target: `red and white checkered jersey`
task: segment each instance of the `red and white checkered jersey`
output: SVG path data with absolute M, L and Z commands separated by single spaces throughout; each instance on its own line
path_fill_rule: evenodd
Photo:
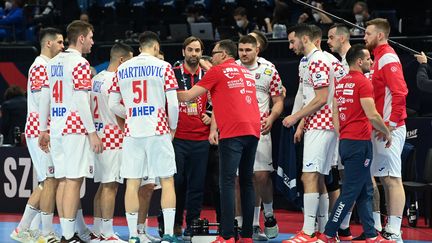
M 112 85 L 115 72 L 103 71 L 98 74 L 92 79 L 91 104 L 91 109 L 96 130 L 98 135 L 101 139 L 103 144 L 104 150 L 121 149 L 123 138 L 123 133 L 118 125 L 118 123 L 115 115 L 110 109 L 108 104 L 109 98 L 109 89 Z
M 178 87 L 176 78 L 170 64 L 146 53 L 142 53 L 120 65 L 109 92 L 120 92 L 122 98 L 126 109 L 126 118 L 127 132 L 125 129 L 125 136 L 140 137 L 145 137 L 170 133 L 170 128 L 168 122 L 168 115 L 166 109 L 167 101 L 166 92 L 177 89 Z
M 299 66 L 299 71 L 300 85 L 302 85 L 303 95 L 303 106 L 305 106 L 315 98 L 315 89 L 323 87 L 329 87 L 330 83 L 330 76 L 331 64 L 323 52 L 318 50 L 315 48 L 310 54 L 302 59 Z M 324 130 L 329 129 L 334 129 L 332 120 L 331 107 L 330 108 L 331 103 L 326 103 L 321 109 L 305 118 L 305 130 L 316 129 Z
M 277 70 L 266 64 L 258 64 L 257 66 L 249 69 L 255 78 L 256 93 L 262 122 L 263 118 L 268 116 L 270 112 L 270 105 L 271 97 L 278 96 L 282 95 L 282 83 L 279 74 Z
M 91 91 L 91 75 L 90 66 L 87 60 L 82 57 L 81 53 L 73 49 L 69 49 L 64 52 L 62 52 L 48 62 L 47 69 L 50 92 L 50 105 L 51 129 L 50 127 L 51 136 L 55 137 L 59 137 L 66 134 L 86 134 L 87 132 L 82 120 L 78 111 L 78 106 L 74 97 L 78 91 Z
M 332 104 L 334 94 L 335 86 L 347 73 L 342 64 L 335 56 L 330 53 L 326 51 L 323 51 L 324 55 L 328 58 L 328 60 L 331 64 L 329 76 L 330 80 L 328 98 L 328 104 Z
M 39 108 L 40 92 L 42 87 L 47 81 L 47 77 L 46 66 L 49 59 L 48 57 L 40 55 L 34 61 L 30 68 L 28 73 L 27 94 L 27 116 L 25 129 L 25 133 L 26 137 L 31 138 L 38 137 L 39 133 Z

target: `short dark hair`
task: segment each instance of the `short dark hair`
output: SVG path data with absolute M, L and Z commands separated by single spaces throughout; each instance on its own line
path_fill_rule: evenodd
M 307 24 L 302 23 L 291 27 L 288 29 L 287 34 L 289 34 L 292 32 L 294 32 L 296 37 L 299 38 L 303 37 L 304 36 L 308 36 L 311 40 L 313 37 L 313 35 L 311 27 Z
M 257 39 L 254 37 L 250 35 L 246 35 L 242 36 L 239 40 L 239 45 L 240 43 L 245 44 L 252 44 L 253 46 L 257 46 Z
M 158 36 L 155 32 L 149 31 L 145 31 L 139 35 L 139 43 L 140 47 L 151 47 L 155 42 L 159 44 L 160 44 L 160 40 Z
M 11 85 L 5 90 L 4 95 L 4 99 L 5 101 L 13 98 L 19 96 L 24 96 L 25 94 L 24 90 L 20 87 L 16 85 Z
M 202 50 L 204 50 L 204 45 L 201 39 L 197 37 L 193 36 L 189 36 L 191 37 L 186 38 L 183 43 L 183 49 L 184 51 L 186 47 L 191 43 L 195 41 L 198 41 L 200 43 L 201 49 Z
M 44 42 L 46 38 L 53 39 L 55 39 L 57 35 L 62 35 L 62 33 L 59 29 L 50 27 L 48 27 L 40 30 L 39 35 L 39 39 L 40 43 Z
M 68 42 L 71 44 L 76 44 L 77 40 L 80 35 L 87 36 L 90 31 L 94 31 L 94 30 L 93 26 L 89 23 L 79 20 L 74 20 L 74 21 L 70 23 L 67 27 L 67 34 Z
M 312 40 L 322 39 L 323 34 L 322 29 L 317 26 L 318 25 L 311 24 L 310 27 L 312 31 Z
M 234 16 L 246 16 L 247 14 L 247 10 L 243 7 L 238 7 L 234 10 L 233 15 Z
M 267 50 L 268 44 L 268 40 L 266 36 L 259 30 L 256 29 L 251 32 L 252 33 L 256 34 L 257 40 L 260 44 L 260 52 L 263 52 L 266 48 Z
M 121 57 L 127 57 L 131 51 L 133 54 L 133 48 L 130 46 L 126 44 L 122 43 L 117 43 L 113 45 L 110 51 L 110 61 L 112 61 Z
M 352 46 L 351 46 L 346 55 L 346 60 L 349 66 L 353 66 L 356 62 L 358 58 L 363 58 L 365 55 L 363 50 L 367 50 L 367 48 L 362 44 L 356 44 Z
M 347 38 L 348 40 L 350 37 L 350 32 L 347 26 L 341 23 L 336 23 L 332 25 L 329 29 L 337 28 L 336 29 L 336 34 L 339 35 L 345 35 Z
M 220 49 L 224 50 L 228 55 L 234 58 L 236 58 L 237 54 L 237 47 L 235 43 L 231 40 L 229 39 L 226 39 L 219 41 L 215 44 L 218 44 Z

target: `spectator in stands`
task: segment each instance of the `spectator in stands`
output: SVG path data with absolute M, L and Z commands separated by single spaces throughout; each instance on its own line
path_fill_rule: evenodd
M 274 26 L 274 24 L 283 24 L 288 25 L 290 22 L 290 18 L 292 17 L 288 14 L 290 10 L 288 5 L 285 1 L 281 0 L 275 0 L 275 7 L 273 13 L 273 18 L 271 22 L 271 26 Z
M 330 18 L 325 14 L 318 11 L 314 10 L 309 11 L 309 9 L 300 15 L 297 22 L 300 23 L 319 24 L 329 24 L 333 23 L 332 19 Z M 320 9 L 324 10 L 324 6 L 323 2 L 319 1 L 311 1 L 310 4 Z
M 86 13 L 84 12 L 80 14 L 80 18 L 78 18 L 82 21 L 89 23 L 89 15 Z
M 417 86 L 420 90 L 425 92 L 432 93 L 432 79 L 430 78 L 432 75 L 432 71 L 430 67 L 427 63 L 427 58 L 424 52 L 420 52 L 422 53 L 419 55 L 414 55 L 419 63 L 419 66 L 417 72 Z
M 33 24 L 38 25 L 46 26 L 53 25 L 54 23 L 54 18 L 56 14 L 54 3 L 54 1 L 50 0 L 40 0 L 36 2 L 38 5 L 35 10 L 35 14 L 33 20 Z
M 236 22 L 236 28 L 238 33 L 240 37 L 244 35 L 246 35 L 253 31 L 255 29 L 257 29 L 257 27 L 255 23 L 249 21 L 248 18 L 246 9 L 243 7 L 239 7 L 234 10 L 233 17 Z
M 19 131 L 23 132 L 26 121 L 27 109 L 27 100 L 24 91 L 21 87 L 14 85 L 5 90 L 4 97 L 4 101 L 1 106 L 2 122 L 1 132 L 4 136 L 3 144 L 12 144 L 14 141 L 14 131 L 15 127 L 19 127 Z
M 352 22 L 353 22 L 357 23 L 355 24 L 361 27 L 365 27 L 365 23 L 369 20 L 370 20 L 370 16 L 367 3 L 363 1 L 358 1 L 354 4 L 353 9 L 353 16 Z M 351 34 L 355 36 L 364 35 L 364 31 L 357 28 L 352 28 L 351 30 Z
M 200 6 L 191 5 L 186 8 L 186 20 L 189 24 L 194 23 L 204 22 L 208 22 L 208 20 L 204 15 L 203 7 L 201 6 Z
M 24 19 L 22 6 L 23 4 L 21 0 L 7 0 L 5 3 L 5 15 L 0 18 L 0 40 L 12 38 L 16 40 L 19 35 L 23 37 L 22 35 L 24 31 Z M 19 40 L 24 38 L 18 38 Z

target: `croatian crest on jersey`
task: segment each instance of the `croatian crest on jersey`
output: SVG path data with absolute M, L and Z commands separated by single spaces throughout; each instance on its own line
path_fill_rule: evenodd
M 260 73 L 256 73 L 255 75 L 255 79 L 260 79 L 261 75 Z

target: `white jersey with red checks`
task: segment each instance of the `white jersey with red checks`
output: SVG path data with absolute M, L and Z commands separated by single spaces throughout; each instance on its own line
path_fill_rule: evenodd
M 331 104 L 330 107 L 332 107 L 333 95 L 334 97 L 335 84 L 337 84 L 347 73 L 342 64 L 335 56 L 330 53 L 326 51 L 323 52 L 327 58 L 331 65 L 329 76 L 330 82 L 329 86 L 328 99 L 328 103 Z
M 46 66 L 49 59 L 48 57 L 41 55 L 35 59 L 29 70 L 28 76 L 27 91 L 27 116 L 25 130 L 25 134 L 27 138 L 33 138 L 38 137 L 39 133 L 39 103 L 41 91 L 42 88 L 47 81 L 47 77 Z
M 115 114 L 111 111 L 108 105 L 109 95 L 109 89 L 112 85 L 115 72 L 103 71 L 98 74 L 92 79 L 91 105 L 91 109 L 96 130 L 98 135 L 101 139 L 103 144 L 104 150 L 121 149 L 122 144 L 123 140 L 123 133 L 120 128 L 117 121 Z
M 302 59 L 299 66 L 299 71 L 300 85 L 302 86 L 303 98 L 303 106 L 305 106 L 311 102 L 315 97 L 315 89 L 323 87 L 329 87 L 330 83 L 330 74 L 331 64 L 323 52 L 318 50 L 315 48 L 310 54 Z M 332 120 L 331 105 L 330 101 L 314 113 L 305 117 L 305 130 L 315 129 L 324 130 L 334 129 Z
M 269 116 L 270 111 L 270 103 L 271 97 L 278 96 L 282 95 L 282 83 L 279 74 L 277 70 L 266 64 L 261 64 L 257 63 L 256 67 L 248 68 L 255 78 L 256 93 L 260 112 L 261 122 L 262 123 L 264 118 Z
M 50 113 L 51 123 L 50 132 L 52 137 L 59 137 L 66 134 L 86 134 L 87 131 L 82 122 L 74 97 L 75 92 L 91 90 L 91 75 L 90 66 L 87 60 L 82 57 L 81 53 L 73 49 L 69 49 L 59 54 L 48 62 L 47 70 L 50 92 Z
M 168 121 L 168 115 L 166 109 L 167 101 L 166 92 L 178 89 L 177 81 L 170 64 L 146 53 L 142 53 L 120 65 L 109 92 L 120 92 L 122 98 L 126 109 L 125 136 L 140 137 L 146 137 L 170 133 L 170 127 Z

